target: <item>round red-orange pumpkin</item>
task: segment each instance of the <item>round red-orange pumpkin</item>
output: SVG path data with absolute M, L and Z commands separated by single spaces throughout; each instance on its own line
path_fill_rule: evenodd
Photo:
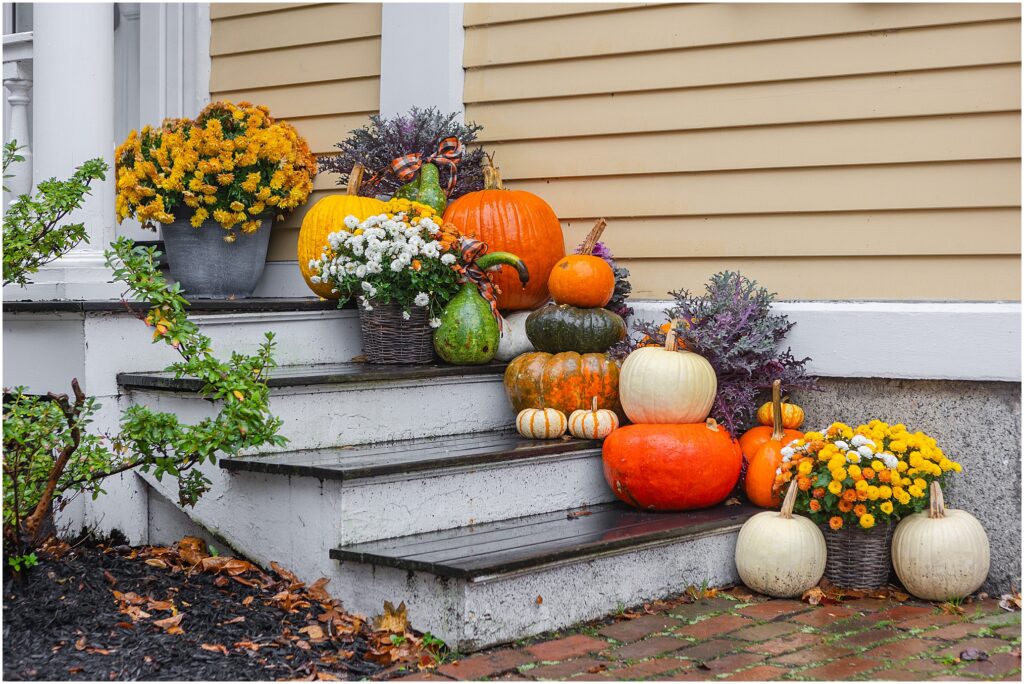
M 545 352 L 531 352 L 516 357 L 508 366 L 504 375 L 504 384 L 507 395 L 515 411 L 519 412 L 527 408 L 555 408 L 568 415 L 579 409 L 591 409 L 596 396 L 596 409 L 608 409 L 621 412 L 618 395 L 619 365 L 606 354 L 567 352 L 553 354 Z
M 744 432 L 739 439 L 740 447 L 744 457 L 748 462 L 752 459 L 760 447 L 770 440 L 773 430 L 772 426 L 757 426 Z M 795 440 L 802 438 L 803 434 L 801 431 L 793 429 L 784 429 L 781 441 L 784 446 Z
M 553 209 L 541 198 L 527 191 L 502 189 L 499 175 L 493 167 L 485 166 L 485 188 L 462 196 L 450 204 L 444 214 L 444 220 L 453 223 L 463 234 L 486 242 L 491 251 L 507 251 L 517 255 L 526 265 L 531 277 L 524 287 L 520 282 L 518 276 L 511 268 L 491 275 L 502 292 L 497 298 L 499 309 L 504 311 L 533 309 L 548 300 L 548 279 L 552 268 L 565 255 L 564 240 L 561 225 Z
M 580 247 L 579 253 L 567 255 L 556 263 L 549 276 L 548 285 L 551 296 L 556 303 L 583 308 L 603 307 L 612 299 L 615 286 L 615 277 L 611 266 L 601 258 L 592 256 L 593 250 L 608 223 L 602 218 L 597 220 L 594 226 Z
M 683 424 L 636 424 L 617 429 L 606 438 L 603 447 L 604 472 L 606 480 L 619 499 L 638 508 L 663 511 L 697 509 L 713 506 L 724 500 L 734 488 L 739 478 L 742 458 L 738 444 L 725 429 L 710 420 L 705 423 Z
M 781 380 L 774 380 L 772 391 L 773 426 L 767 440 L 760 445 L 749 459 L 744 484 L 747 497 L 754 505 L 766 508 L 779 508 L 783 498 L 774 491 L 774 487 L 777 471 L 781 465 L 783 456 L 781 451 L 789 441 L 782 426 L 781 395 Z

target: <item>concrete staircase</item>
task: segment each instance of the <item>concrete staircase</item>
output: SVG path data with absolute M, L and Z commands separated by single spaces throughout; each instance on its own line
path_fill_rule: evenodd
M 514 416 L 502 389 L 503 364 L 474 367 L 432 366 L 375 366 L 345 361 L 360 354 L 357 320 L 348 317 L 330 321 L 337 346 L 331 363 L 324 363 L 324 339 L 310 340 L 310 358 L 302 358 L 302 345 L 287 349 L 289 364 L 275 369 L 270 378 L 272 411 L 283 419 L 287 447 L 220 461 L 205 467 L 214 487 L 195 507 L 185 511 L 191 520 L 259 563 L 278 561 L 308 581 L 329 576 L 329 589 L 350 611 L 378 614 L 384 600 L 407 602 L 414 627 L 433 633 L 463 652 L 566 626 L 703 582 L 718 584 L 736 580 L 732 556 L 738 527 L 755 511 L 743 505 L 673 515 L 635 511 L 617 503 L 603 478 L 599 443 L 578 440 L 528 441 L 511 432 Z M 161 372 L 120 372 L 121 403 L 136 402 L 175 412 L 190 421 L 212 413 L 214 407 L 194 394 L 195 382 Z M 146 477 L 152 495 L 175 501 L 175 485 Z

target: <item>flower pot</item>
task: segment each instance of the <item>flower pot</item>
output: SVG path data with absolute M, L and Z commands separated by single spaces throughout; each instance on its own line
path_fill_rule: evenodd
M 844 527 L 836 532 L 826 524 L 820 525 L 826 541 L 827 555 L 824 577 L 837 586 L 848 589 L 877 589 L 886 585 L 892 572 L 891 545 L 895 526 L 891 521 L 868 529 Z
M 428 364 L 434 362 L 433 330 L 429 324 L 429 314 L 427 308 L 414 306 L 410 311 L 410 318 L 405 320 L 401 306 L 396 304 L 382 304 L 371 302 L 372 311 L 359 307 L 359 315 L 364 355 L 371 364 Z
M 270 216 L 262 218 L 260 228 L 252 233 L 237 232 L 238 238 L 232 243 L 223 241 L 228 232 L 213 220 L 207 220 L 198 229 L 190 225 L 191 211 L 176 213 L 176 222 L 161 225 L 171 276 L 180 283 L 187 299 L 208 298 L 224 299 L 249 297 L 254 290 L 264 270 L 270 235 Z

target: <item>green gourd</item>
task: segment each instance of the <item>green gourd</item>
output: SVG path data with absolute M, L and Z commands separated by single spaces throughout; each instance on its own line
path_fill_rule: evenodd
M 434 209 L 438 216 L 442 215 L 447 205 L 447 197 L 439 182 L 439 169 L 433 164 L 428 163 L 423 165 L 418 176 L 411 182 L 402 186 L 394 193 L 394 197 L 418 202 Z
M 489 363 L 496 354 L 500 338 L 499 327 L 489 303 L 483 296 L 474 282 L 468 280 L 445 308 L 440 317 L 441 322 L 434 334 L 434 346 L 437 353 L 445 362 L 457 365 L 479 365 Z M 518 257 L 506 252 L 494 252 L 478 258 L 476 264 L 485 271 L 495 266 L 508 265 L 515 268 L 523 285 L 528 282 L 529 276 L 526 266 Z

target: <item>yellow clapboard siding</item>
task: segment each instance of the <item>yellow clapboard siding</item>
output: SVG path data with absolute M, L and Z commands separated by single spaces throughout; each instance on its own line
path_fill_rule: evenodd
M 607 13 L 587 14 L 534 21 L 527 25 L 518 23 L 466 29 L 464 66 L 471 67 L 726 44 L 970 22 L 1020 17 L 1020 4 L 878 4 L 832 3 L 766 4 L 725 4 L 661 5 Z
M 641 259 L 655 255 L 666 258 L 717 257 L 818 256 L 834 255 L 838 250 L 851 254 L 875 256 L 910 254 L 943 255 L 972 254 L 1020 254 L 1021 241 L 1019 208 L 988 209 L 747 215 L 658 217 L 642 219 L 607 217 L 608 227 L 601 238 L 618 258 Z M 593 218 L 562 222 L 567 251 L 575 249 L 593 226 Z
M 619 135 L 489 144 L 506 180 L 720 170 L 1007 158 L 1020 157 L 1020 113 L 1001 113 L 958 116 L 877 120 L 768 127 L 753 127 L 632 135 Z
M 315 3 L 239 3 L 215 2 L 210 4 L 210 15 L 212 20 L 286 10 L 309 6 Z
M 350 132 L 369 123 L 368 117 L 377 111 L 367 111 L 340 115 L 309 118 L 293 118 L 288 120 L 306 139 L 311 150 L 318 154 L 338 151 L 334 149 L 335 144 L 349 137 Z
M 287 20 L 283 22 L 280 14 L 259 14 L 221 19 L 212 35 L 210 51 L 211 56 L 273 49 L 294 46 L 380 36 L 381 30 L 381 5 L 377 3 L 356 3 L 352 4 L 328 4 L 290 9 L 287 14 Z
M 1021 50 L 1020 20 L 1015 19 L 998 22 L 925 28 L 667 51 L 648 52 L 583 59 L 468 69 L 465 78 L 465 102 L 473 103 L 614 92 L 620 93 L 636 91 L 812 78 L 1019 62 Z
M 467 105 L 466 118 L 484 125 L 481 142 L 773 124 L 1020 110 L 1020 65 L 1009 65 L 758 84 L 512 102 Z
M 341 42 L 285 48 L 272 51 L 213 57 L 210 85 L 211 92 L 269 87 L 324 81 L 379 76 L 380 70 L 380 37 L 374 37 Z
M 634 3 L 526 3 L 489 2 L 487 3 L 465 3 L 464 8 L 463 25 L 468 27 L 531 20 L 536 19 L 633 8 L 641 5 Z
M 516 181 L 508 186 L 530 191 L 543 197 L 562 219 L 596 216 L 652 216 L 905 209 L 992 207 L 1011 207 L 1020 205 L 1020 160 L 994 161 L 841 167 L 818 169 L 768 170 L 559 179 L 544 181 Z
M 1020 300 L 1020 256 L 830 257 L 804 258 L 799 257 L 680 259 L 652 259 L 623 261 L 631 272 L 634 299 L 666 299 L 668 292 L 683 288 L 700 292 L 711 274 L 726 270 L 739 271 L 778 294 L 779 299 L 835 300 Z
M 252 90 L 236 90 L 211 93 L 212 99 L 225 99 L 237 102 L 246 100 L 268 106 L 272 114 L 278 118 L 305 117 L 373 111 L 378 110 L 380 90 L 379 77 L 364 78 Z

